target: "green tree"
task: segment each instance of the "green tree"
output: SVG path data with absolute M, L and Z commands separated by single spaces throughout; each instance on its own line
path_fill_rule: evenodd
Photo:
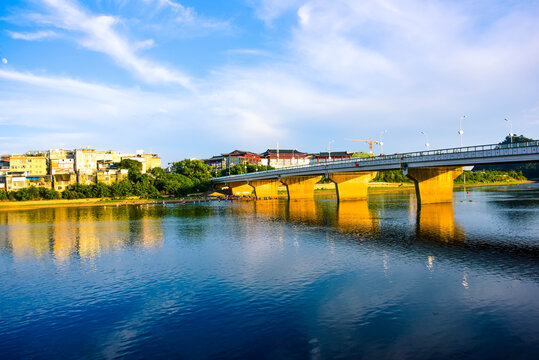
M 525 137 L 525 136 L 521 134 L 522 135 L 514 135 L 512 138 L 512 143 L 527 142 L 533 141 L 533 139 Z M 505 139 L 501 142 L 499 144 L 501 145 L 506 144 L 510 144 L 511 142 L 511 138 L 508 134 Z
M 143 172 L 142 171 L 142 163 L 136 160 L 128 159 L 122 159 L 118 164 L 118 168 L 123 169 L 133 170 L 139 173 Z
M 190 179 L 193 183 L 194 190 L 203 191 L 207 190 L 211 185 L 211 179 L 212 175 L 210 166 L 205 164 L 201 160 L 193 159 L 185 159 L 181 161 L 173 163 L 172 167 L 173 167 L 175 173 L 183 175 Z
M 356 152 L 351 156 L 354 158 L 367 158 L 373 156 L 373 154 L 365 152 Z

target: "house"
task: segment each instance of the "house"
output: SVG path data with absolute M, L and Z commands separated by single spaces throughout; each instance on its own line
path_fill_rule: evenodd
M 77 178 L 75 174 L 71 173 L 69 174 L 65 173 L 67 174 L 58 174 L 52 175 L 53 182 L 53 186 L 54 190 L 58 191 L 62 191 L 67 189 L 69 188 L 76 183 Z
M 227 166 L 227 157 L 223 155 L 216 155 L 211 158 L 203 160 L 203 162 L 207 165 L 211 166 L 213 171 L 219 171 L 225 169 Z
M 263 153 L 261 154 L 261 158 L 266 160 L 265 165 L 269 165 L 275 168 L 278 168 L 290 166 L 305 165 L 309 164 L 310 159 L 309 154 L 299 151 L 295 149 L 268 149 Z

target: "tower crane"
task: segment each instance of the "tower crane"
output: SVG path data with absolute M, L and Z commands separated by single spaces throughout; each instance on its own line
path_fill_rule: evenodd
M 346 138 L 344 140 L 350 141 L 354 141 L 367 143 L 369 144 L 370 154 L 373 155 L 373 144 L 379 144 L 379 141 L 373 140 L 372 141 L 372 137 L 369 137 L 369 140 L 350 139 Z

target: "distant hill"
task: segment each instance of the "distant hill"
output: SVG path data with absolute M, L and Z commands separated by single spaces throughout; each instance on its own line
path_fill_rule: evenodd
M 485 170 L 512 171 L 521 171 L 524 176 L 529 179 L 539 179 L 539 168 L 538 163 L 513 163 L 511 164 L 480 165 L 474 167 L 473 171 L 475 172 Z M 512 143 L 522 142 L 533 141 L 535 140 L 528 138 L 523 135 L 513 136 Z M 506 137 L 503 141 L 499 143 L 500 145 L 505 144 L 510 144 L 511 140 L 510 136 L 506 136 Z

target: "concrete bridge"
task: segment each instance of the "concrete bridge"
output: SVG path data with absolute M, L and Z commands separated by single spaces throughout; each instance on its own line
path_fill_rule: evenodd
M 529 142 L 507 144 L 483 145 L 388 155 L 366 158 L 355 158 L 322 164 L 294 166 L 272 170 L 215 178 L 211 179 L 215 187 L 227 186 L 236 194 L 254 190 L 255 196 L 259 198 L 276 197 L 278 188 L 281 183 L 286 186 L 289 199 L 297 199 L 314 198 L 314 186 L 324 176 L 335 183 L 339 201 L 366 199 L 368 182 L 374 178 L 378 171 L 391 170 L 402 170 L 405 175 L 414 180 L 418 203 L 423 204 L 452 202 L 453 180 L 463 172 L 462 166 L 527 162 L 539 162 L 539 140 Z

